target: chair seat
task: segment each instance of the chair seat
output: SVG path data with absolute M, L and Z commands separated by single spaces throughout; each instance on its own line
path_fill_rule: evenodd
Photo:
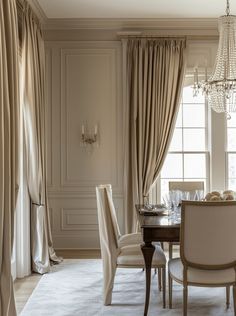
M 143 239 L 141 233 L 129 233 L 131 234 L 126 234 L 121 236 L 118 241 L 118 247 L 121 248 L 130 245 L 141 245 L 143 243 Z M 159 242 L 155 242 L 152 244 L 160 246 L 160 244 Z
M 235 272 L 234 268 L 231 268 L 223 270 L 204 270 L 192 268 L 188 267 L 187 277 L 188 283 L 205 285 L 210 284 L 212 285 L 232 283 L 235 282 Z M 168 264 L 169 268 L 169 272 L 173 278 L 174 279 L 178 282 L 183 283 L 183 265 L 180 258 L 176 258 L 171 260 L 170 260 Z
M 121 248 L 130 245 L 139 244 L 139 246 L 143 242 L 141 233 L 132 233 L 130 234 L 126 234 L 121 236 L 118 241 L 118 247 Z
M 140 245 L 132 245 L 128 246 L 125 246 L 120 249 L 120 252 L 118 257 L 117 258 L 117 262 L 118 266 L 137 267 L 144 267 L 144 260 Z M 153 256 L 152 265 L 153 267 L 157 267 L 161 265 L 165 265 L 166 263 L 166 258 L 164 253 L 161 247 L 157 245 L 155 245 L 155 251 Z

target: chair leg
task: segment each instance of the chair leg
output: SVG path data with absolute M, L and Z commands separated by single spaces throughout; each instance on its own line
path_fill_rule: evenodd
M 115 275 L 116 271 L 116 268 L 112 268 L 114 269 L 108 270 L 110 272 L 106 272 L 104 275 L 103 280 L 103 293 L 104 305 L 110 305 L 112 300 L 112 293 L 114 282 Z
M 162 283 L 163 295 L 162 293 L 163 297 L 163 308 L 166 308 L 166 268 L 164 268 L 166 267 L 162 268 Z
M 169 272 L 168 273 L 168 285 L 169 301 L 169 307 L 171 310 L 172 306 L 172 289 L 173 281 Z
M 169 242 L 169 259 L 172 259 L 173 257 L 173 246 L 171 242 Z
M 230 286 L 226 286 L 226 308 L 228 309 L 230 305 Z
M 234 316 L 236 316 L 236 286 L 234 283 L 233 288 L 233 295 L 234 309 Z
M 187 284 L 185 285 L 184 283 L 183 290 L 183 306 L 184 304 L 183 309 L 183 316 L 187 316 L 187 312 L 188 296 L 188 288 Z
M 160 292 L 162 289 L 162 284 L 161 286 L 162 281 L 161 278 L 162 280 L 161 270 L 163 269 L 159 268 L 158 269 L 158 287 Z

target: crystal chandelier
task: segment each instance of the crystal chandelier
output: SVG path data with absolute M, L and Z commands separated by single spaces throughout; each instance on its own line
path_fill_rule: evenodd
M 236 15 L 230 15 L 229 0 L 227 0 L 226 15 L 220 16 L 218 20 L 219 38 L 218 50 L 212 75 L 207 79 L 206 77 L 204 81 L 198 81 L 198 74 L 196 68 L 194 75 L 194 84 L 193 88 L 195 97 L 198 93 L 200 88 L 207 98 L 208 103 L 213 110 L 219 113 L 223 112 L 230 118 L 229 112 L 236 112 Z

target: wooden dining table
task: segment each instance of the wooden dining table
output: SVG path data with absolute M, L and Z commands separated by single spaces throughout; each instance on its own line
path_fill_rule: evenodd
M 168 214 L 156 215 L 150 215 L 151 213 L 140 214 L 140 210 L 144 210 L 146 206 L 142 205 L 136 205 L 136 209 L 140 226 L 142 231 L 143 243 L 141 246 L 141 248 L 144 258 L 145 263 L 146 279 L 146 291 L 144 312 L 144 316 L 148 314 L 149 301 L 150 297 L 151 272 L 152 260 L 155 248 L 152 242 L 178 242 L 180 238 L 180 223 L 173 220 Z

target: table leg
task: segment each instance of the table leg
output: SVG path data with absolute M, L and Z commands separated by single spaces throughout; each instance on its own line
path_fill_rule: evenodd
M 155 249 L 151 242 L 146 242 L 140 246 L 143 254 L 145 263 L 146 279 L 146 294 L 145 303 L 144 316 L 147 316 L 148 312 L 149 303 L 150 293 L 151 274 L 152 259 Z

